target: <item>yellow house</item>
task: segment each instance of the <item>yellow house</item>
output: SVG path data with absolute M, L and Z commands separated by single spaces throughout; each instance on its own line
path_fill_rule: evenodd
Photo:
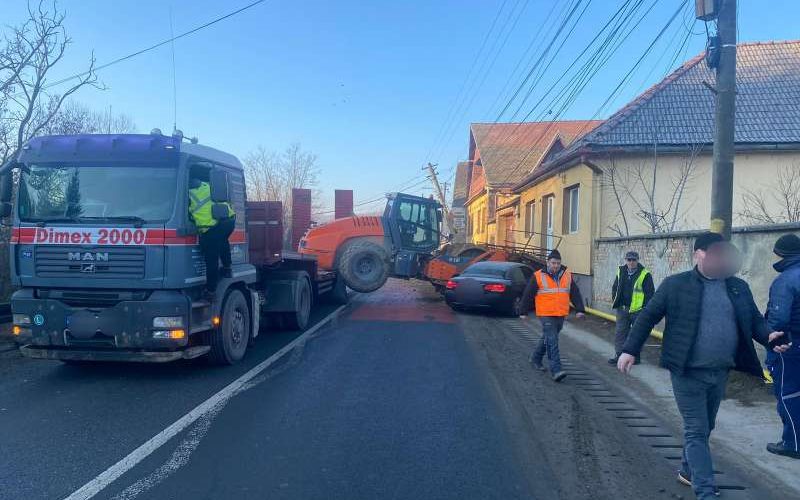
M 512 190 L 517 218 L 514 226 L 525 228 L 523 233 L 516 232 L 518 245 L 529 244 L 560 250 L 564 262 L 575 272 L 586 297 L 591 297 L 592 277 L 603 276 L 603 282 L 612 281 L 615 269 L 592 269 L 595 241 L 604 237 L 622 237 L 708 228 L 710 216 L 711 172 L 714 125 L 714 95 L 705 84 L 716 79 L 700 54 L 689 61 L 600 124 L 578 138 L 562 152 L 550 151 Z M 800 108 L 796 105 L 800 100 L 800 42 L 739 44 L 737 52 L 737 107 L 735 145 L 734 226 L 800 221 Z M 509 205 L 499 209 L 499 217 L 514 213 Z
M 510 123 L 493 124 L 477 123 L 470 125 L 469 160 L 458 165 L 460 172 L 469 171 L 468 197 L 464 203 L 467 241 L 476 244 L 516 245 L 528 239 L 520 222 L 519 208 L 516 204 L 521 198 L 513 189 L 546 157 L 564 149 L 575 137 L 596 126 L 600 122 L 584 121 L 560 121 L 556 122 Z

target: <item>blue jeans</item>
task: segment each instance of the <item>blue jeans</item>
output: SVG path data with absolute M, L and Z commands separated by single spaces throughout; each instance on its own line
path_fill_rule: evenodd
M 780 355 L 770 352 L 767 358 L 767 366 L 773 379 L 773 385 L 777 402 L 777 410 L 783 424 L 782 441 L 786 448 L 795 451 L 800 451 L 797 435 L 800 430 L 800 357 L 794 356 Z
M 682 466 L 682 472 L 691 477 L 693 489 L 698 499 L 714 499 L 714 480 L 712 459 L 709 444 L 710 433 L 714 429 L 717 412 L 724 396 L 729 370 L 725 369 L 713 370 L 707 369 L 689 370 L 682 375 L 671 373 L 672 386 L 678 408 L 684 422 L 684 444 Z
M 562 370 L 559 350 L 558 335 L 563 327 L 564 321 L 564 317 L 543 316 L 539 317 L 542 327 L 542 336 L 533 354 L 533 359 L 541 364 L 543 358 L 546 352 L 549 361 L 550 373 L 555 374 Z

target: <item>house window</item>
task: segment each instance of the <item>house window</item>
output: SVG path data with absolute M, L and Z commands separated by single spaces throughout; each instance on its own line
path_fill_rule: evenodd
M 564 209 L 564 232 L 570 234 L 578 232 L 579 228 L 579 200 L 580 190 L 578 185 L 576 185 L 565 189 L 564 198 L 565 204 Z
M 535 201 L 531 201 L 525 204 L 525 232 L 526 236 L 530 236 L 534 233 L 535 219 Z

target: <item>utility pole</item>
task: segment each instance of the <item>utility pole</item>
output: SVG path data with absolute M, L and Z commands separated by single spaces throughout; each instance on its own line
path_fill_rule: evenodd
M 716 68 L 715 115 L 715 132 L 713 148 L 713 162 L 710 231 L 721 234 L 728 240 L 731 236 L 733 193 L 736 74 L 736 9 L 736 0 L 718 0 L 717 28 L 717 49 L 719 53 L 719 60 Z
M 435 166 L 429 162 L 427 165 L 427 169 L 440 203 L 442 206 L 444 222 L 448 231 L 449 235 L 453 236 L 456 232 L 452 224 L 449 209 L 446 201 L 446 197 L 443 192 L 438 180 L 437 174 L 435 170 Z

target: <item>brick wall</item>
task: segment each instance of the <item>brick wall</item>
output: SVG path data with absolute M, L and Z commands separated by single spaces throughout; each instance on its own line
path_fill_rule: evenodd
M 310 189 L 304 189 L 292 188 L 292 206 L 291 211 L 292 215 L 291 222 L 291 250 L 296 250 L 302 237 L 310 227 L 311 223 L 311 219 L 312 193 Z
M 345 218 L 353 215 L 353 190 L 336 190 L 335 192 L 335 219 Z
M 630 249 L 639 252 L 641 263 L 650 269 L 657 287 L 669 275 L 691 269 L 693 265 L 693 246 L 695 238 L 701 231 L 684 232 L 655 235 L 647 235 L 625 238 L 602 238 L 595 241 L 592 266 L 593 270 L 592 303 L 598 309 L 609 311 L 612 302 L 611 289 L 618 267 L 622 265 L 625 253 Z M 790 233 L 800 234 L 800 223 L 770 226 L 734 228 L 732 241 L 743 254 L 743 266 L 739 275 L 749 283 L 759 308 L 763 311 L 766 307 L 770 285 L 777 274 L 771 267 L 776 258 L 772 252 L 773 244 L 780 236 Z

